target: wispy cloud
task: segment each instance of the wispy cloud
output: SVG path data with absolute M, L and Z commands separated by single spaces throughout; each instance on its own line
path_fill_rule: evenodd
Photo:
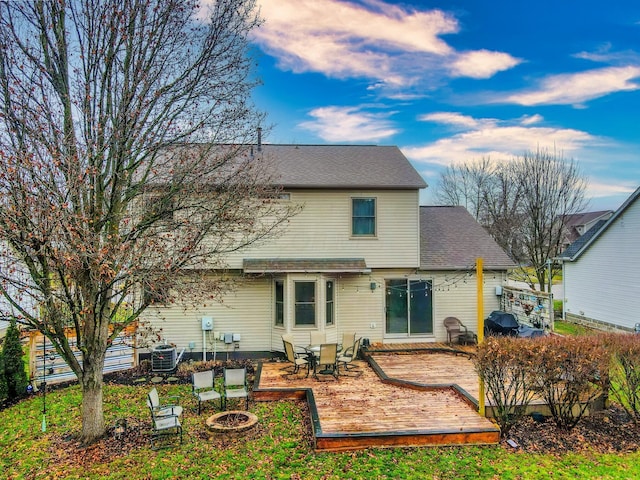
M 482 127 L 493 126 L 497 121 L 493 119 L 477 119 L 470 116 L 461 114 L 456 112 L 438 112 L 434 113 L 426 114 L 418 116 L 418 120 L 420 121 L 437 123 L 461 128 L 465 130 L 472 129 L 478 129 Z
M 479 79 L 484 79 L 492 77 L 496 72 L 507 70 L 519 64 L 521 60 L 513 57 L 506 53 L 482 50 L 459 53 L 452 63 L 451 71 L 453 76 L 468 77 Z
M 620 182 L 604 182 L 595 180 L 597 181 L 589 181 L 589 193 L 591 198 L 597 198 L 610 197 L 616 195 L 622 195 L 625 197 L 634 192 L 637 188 L 637 184 L 630 181 L 625 184 L 620 184 Z
M 496 103 L 513 103 L 526 106 L 547 105 L 566 105 L 583 106 L 584 102 L 618 92 L 625 91 L 631 91 L 640 89 L 640 84 L 636 81 L 640 76 L 640 66 L 626 66 L 622 67 L 609 67 L 576 73 L 547 76 L 535 88 L 511 94 L 496 100 Z
M 354 142 L 371 141 L 375 142 L 395 135 L 398 131 L 388 118 L 388 114 L 379 114 L 365 111 L 358 107 L 347 107 L 329 106 L 312 110 L 308 114 L 315 119 L 300 123 L 299 127 L 309 130 L 326 142 Z
M 509 121 L 487 118 L 478 119 L 449 112 L 440 112 L 421 116 L 421 120 L 459 127 L 464 126 L 465 130 L 425 145 L 408 147 L 402 149 L 407 157 L 417 162 L 446 166 L 465 162 L 483 157 L 490 157 L 496 160 L 509 160 L 525 152 L 539 148 L 555 148 L 569 156 L 586 146 L 602 143 L 603 140 L 579 130 L 537 126 L 531 126 L 531 119 L 536 123 L 543 119 L 539 116 L 527 117 Z
M 410 9 L 376 0 L 368 0 L 362 3 L 333 0 L 261 0 L 261 10 L 266 22 L 256 33 L 256 40 L 267 53 L 277 58 L 280 68 L 300 72 L 319 72 L 331 77 L 342 78 L 366 78 L 396 88 L 425 83 L 449 76 L 460 77 L 487 78 L 516 65 L 521 61 L 505 53 L 485 50 L 458 52 L 440 37 L 445 34 L 455 34 L 461 29 L 456 17 L 437 9 L 427 10 Z

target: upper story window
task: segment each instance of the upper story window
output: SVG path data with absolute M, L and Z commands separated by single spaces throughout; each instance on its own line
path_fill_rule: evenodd
M 316 326 L 316 283 L 313 281 L 295 281 L 295 326 Z
M 376 198 L 352 198 L 352 236 L 376 236 Z

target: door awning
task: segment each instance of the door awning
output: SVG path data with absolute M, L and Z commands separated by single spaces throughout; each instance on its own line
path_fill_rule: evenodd
M 243 259 L 243 269 L 245 273 L 263 274 L 268 273 L 371 273 L 371 269 L 366 266 L 366 261 L 362 258 L 330 258 L 308 259 L 292 259 L 271 258 L 267 259 Z

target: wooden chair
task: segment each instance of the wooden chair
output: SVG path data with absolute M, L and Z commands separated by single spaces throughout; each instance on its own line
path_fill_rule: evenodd
M 443 322 L 447 332 L 447 342 L 451 344 L 459 341 L 460 337 L 467 336 L 469 332 L 467 328 L 458 318 L 454 317 L 446 317 Z
M 215 378 L 213 370 L 192 373 L 192 387 L 194 395 L 198 401 L 198 416 L 201 412 L 201 406 L 202 402 L 219 399 L 220 401 L 220 407 L 222 410 L 222 396 L 215 388 Z
M 180 417 L 183 411 L 182 407 L 178 405 L 165 404 L 161 404 L 158 393 L 155 387 L 149 393 L 147 399 L 147 404 L 150 410 L 152 421 L 151 448 L 155 450 L 158 447 L 153 442 L 159 438 L 171 435 L 179 435 L 181 445 L 182 443 L 182 427 L 180 421 Z

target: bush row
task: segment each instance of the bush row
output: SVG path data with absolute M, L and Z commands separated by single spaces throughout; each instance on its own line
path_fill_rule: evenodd
M 509 337 L 491 337 L 479 346 L 474 361 L 476 371 L 484 383 L 488 400 L 495 409 L 495 417 L 504 436 L 525 413 L 532 400 L 536 397 L 542 399 L 549 409 L 554 422 L 561 428 L 571 429 L 583 418 L 589 407 L 598 397 L 611 395 L 634 419 L 640 420 L 640 335 L 618 334 L 603 334 L 599 335 L 569 337 L 551 336 L 533 339 L 520 339 Z

